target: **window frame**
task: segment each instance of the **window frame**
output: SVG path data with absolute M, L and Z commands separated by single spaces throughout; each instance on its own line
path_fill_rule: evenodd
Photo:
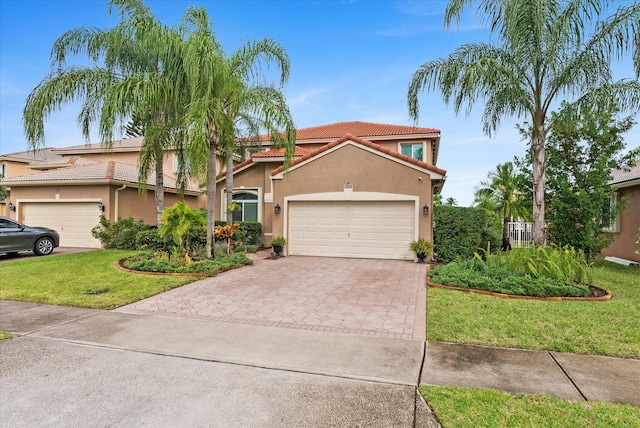
M 423 142 L 399 142 L 398 145 L 398 152 L 402 154 L 403 147 L 411 146 L 411 155 L 406 155 L 408 156 L 419 161 L 426 162 L 426 144 L 423 140 Z M 419 146 L 422 151 L 422 158 L 418 158 L 413 155 L 414 153 L 414 146 Z

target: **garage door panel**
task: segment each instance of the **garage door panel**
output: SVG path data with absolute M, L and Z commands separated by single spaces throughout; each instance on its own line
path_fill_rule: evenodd
M 100 248 L 102 243 L 91 235 L 91 229 L 98 225 L 100 212 L 95 202 L 26 202 L 21 204 L 22 210 L 22 220 L 27 225 L 48 227 L 57 231 L 60 236 L 60 246 L 75 247 Z
M 408 249 L 408 244 L 414 239 L 415 229 L 415 205 L 414 201 L 390 202 L 375 201 L 359 202 L 294 202 L 289 203 L 289 253 L 293 255 L 314 255 L 319 256 L 412 259 L 413 255 Z

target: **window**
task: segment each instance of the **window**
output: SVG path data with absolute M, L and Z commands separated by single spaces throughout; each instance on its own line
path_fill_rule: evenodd
M 0 163 L 0 178 L 2 178 L 6 177 L 6 163 Z
M 412 158 L 422 161 L 424 161 L 423 152 L 423 143 L 415 143 L 413 144 L 401 144 L 401 153 Z
M 608 218 L 613 210 L 617 203 L 617 196 L 613 195 L 605 199 L 603 206 L 603 230 L 609 232 L 619 232 L 619 216 L 615 216 L 612 218 Z
M 258 197 L 256 194 L 244 192 L 233 193 L 233 201 L 242 208 L 241 210 L 233 213 L 233 222 L 250 221 L 258 221 Z

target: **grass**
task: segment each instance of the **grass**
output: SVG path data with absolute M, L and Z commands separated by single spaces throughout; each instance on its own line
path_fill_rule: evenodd
M 431 408 L 437 415 L 443 428 L 454 427 L 545 427 L 640 427 L 640 408 L 628 405 L 598 402 L 574 402 L 542 395 L 520 394 L 511 394 L 492 390 L 457 387 L 445 387 L 420 385 L 420 390 Z
M 119 259 L 133 255 L 135 251 L 97 250 L 95 251 L 26 259 L 0 264 L 0 299 L 14 300 L 102 309 L 111 309 L 193 282 L 198 278 L 180 276 L 153 276 L 126 272 L 117 268 L 116 263 Z
M 0 341 L 16 337 L 18 336 L 7 332 L 1 331 L 0 332 Z
M 488 345 L 635 358 L 640 358 L 640 269 L 601 261 L 594 271 L 594 285 L 610 290 L 614 296 L 610 301 L 596 302 L 554 302 L 507 299 L 433 288 L 428 288 L 427 329 L 427 340 Z

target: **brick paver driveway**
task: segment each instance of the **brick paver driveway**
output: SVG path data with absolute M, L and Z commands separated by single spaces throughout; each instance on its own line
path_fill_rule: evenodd
M 272 260 L 266 259 L 268 253 L 262 252 L 254 256 L 255 264 L 223 273 L 120 308 L 115 311 L 136 314 L 154 314 L 291 328 L 350 333 L 397 338 L 425 340 L 426 280 L 427 265 L 407 261 L 309 257 L 293 256 Z

